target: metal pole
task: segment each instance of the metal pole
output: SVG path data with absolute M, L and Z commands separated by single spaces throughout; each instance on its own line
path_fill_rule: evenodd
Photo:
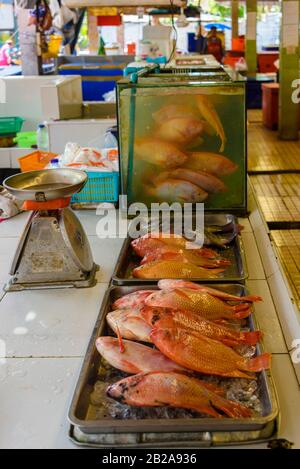
M 282 8 L 281 30 L 280 51 L 280 65 L 279 80 L 280 84 L 279 97 L 279 138 L 287 140 L 297 140 L 299 137 L 299 104 L 292 101 L 292 93 L 294 90 L 291 83 L 299 77 L 299 0 L 282 0 L 281 4 Z
M 246 0 L 247 24 L 246 32 L 245 51 L 245 56 L 247 64 L 248 70 L 248 76 L 255 75 L 257 70 L 257 63 L 256 40 L 256 30 L 257 0 Z

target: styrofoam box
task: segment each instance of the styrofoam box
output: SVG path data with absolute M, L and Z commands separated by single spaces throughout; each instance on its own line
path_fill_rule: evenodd
M 109 118 L 107 119 L 78 119 L 55 121 L 50 121 L 46 122 L 48 130 L 49 142 L 49 151 L 60 154 L 64 151 L 65 145 L 69 142 L 77 143 L 81 146 L 85 147 L 87 146 L 99 148 L 98 142 L 100 142 L 107 129 L 117 124 L 117 120 L 114 118 Z

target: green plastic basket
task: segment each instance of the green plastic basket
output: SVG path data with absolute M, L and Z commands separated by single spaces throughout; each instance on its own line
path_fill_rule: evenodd
M 24 121 L 25 120 L 19 117 L 0 117 L 0 135 L 10 135 L 18 133 L 21 129 Z
M 37 145 L 37 134 L 34 130 L 33 132 L 22 132 L 18 133 L 14 140 L 17 145 L 21 148 L 31 148 L 32 146 Z

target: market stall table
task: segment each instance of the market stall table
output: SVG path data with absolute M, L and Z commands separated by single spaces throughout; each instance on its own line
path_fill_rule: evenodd
M 98 284 L 90 289 L 74 289 L 34 291 L 7 293 L 0 300 L 0 321 L 1 339 L 5 346 L 5 357 L 1 358 L 0 371 L 1 388 L 0 419 L 5 422 L 0 431 L 0 448 L 74 448 L 68 437 L 67 413 L 87 345 L 89 341 L 99 309 L 122 244 L 123 239 L 99 239 L 96 235 L 96 227 L 101 217 L 92 212 L 77 212 L 90 241 L 95 260 L 102 267 L 97 277 Z M 266 277 L 271 278 L 275 275 L 271 262 L 262 264 L 254 234 L 264 225 L 256 208 L 248 219 L 240 219 L 245 228 L 242 235 L 248 264 L 249 276 L 247 283 L 249 289 L 264 297 L 264 302 L 256 306 L 256 315 L 260 326 L 265 334 L 265 348 L 273 353 L 273 372 L 279 396 L 282 420 L 279 436 L 294 442 L 296 447 L 300 448 L 299 422 L 300 416 L 300 391 L 288 352 L 290 342 L 287 349 L 277 314 L 286 314 L 280 310 L 276 311 L 272 297 L 274 292 Z M 0 254 L 0 270 L 6 272 L 9 266 L 10 253 L 25 225 L 28 214 L 22 214 L 13 219 L 0 224 L 1 247 Z M 253 196 L 250 196 L 250 206 L 254 207 Z M 266 444 L 256 445 L 250 447 L 266 447 Z M 280 320 L 284 322 L 287 319 L 282 316 Z M 0 280 L 4 283 L 5 275 Z

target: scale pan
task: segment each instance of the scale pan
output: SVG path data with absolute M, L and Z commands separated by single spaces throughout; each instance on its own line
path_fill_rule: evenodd
M 87 180 L 86 172 L 75 169 L 70 169 L 60 168 L 58 169 L 48 169 L 36 171 L 31 171 L 17 174 L 9 177 L 3 182 L 3 186 L 13 195 L 20 200 L 43 201 L 53 200 L 71 196 L 75 193 L 80 191 L 84 186 Z

